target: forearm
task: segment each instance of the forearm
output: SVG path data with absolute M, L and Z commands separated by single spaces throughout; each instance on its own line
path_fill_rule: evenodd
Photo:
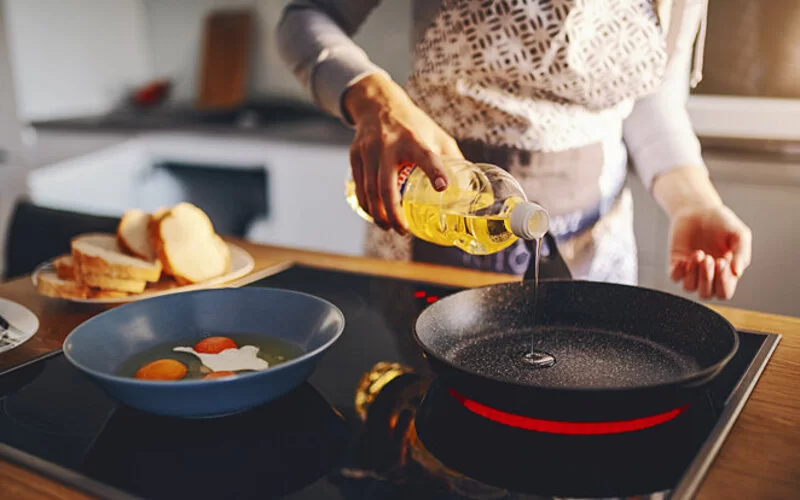
M 684 209 L 705 208 L 722 205 L 722 200 L 707 174 L 707 170 L 703 168 L 687 167 L 673 169 L 658 176 L 653 183 L 652 192 L 655 199 L 670 218 Z
M 344 110 L 351 119 L 353 123 L 358 124 L 361 119 L 372 118 L 390 110 L 398 110 L 413 103 L 402 88 L 387 75 L 382 73 L 375 73 L 367 76 L 352 85 L 344 94 L 342 101 Z
M 350 38 L 379 0 L 294 0 L 288 4 L 277 27 L 276 40 L 281 57 L 318 106 L 334 116 L 347 120 L 341 102 L 344 92 L 367 75 L 384 72 L 370 60 L 365 52 Z

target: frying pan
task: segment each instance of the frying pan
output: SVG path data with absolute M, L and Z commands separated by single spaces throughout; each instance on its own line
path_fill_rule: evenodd
M 545 235 L 549 256 L 542 259 L 536 311 L 532 300 L 535 290 L 531 272 L 533 259 L 523 282 L 501 284 L 461 291 L 436 302 L 422 312 L 415 323 L 414 336 L 434 372 L 438 374 L 452 396 L 473 412 L 494 420 L 530 430 L 570 434 L 612 433 L 649 427 L 671 419 L 683 412 L 700 390 L 722 370 L 738 349 L 738 335 L 728 320 L 697 302 L 647 288 L 572 279 L 551 234 Z M 537 367 L 523 362 L 523 356 L 532 350 L 536 353 Z

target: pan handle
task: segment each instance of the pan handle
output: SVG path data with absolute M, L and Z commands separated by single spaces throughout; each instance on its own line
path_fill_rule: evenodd
M 564 279 L 571 280 L 573 277 L 557 246 L 556 240 L 550 232 L 544 234 L 544 240 L 543 244 L 547 245 L 548 255 L 544 255 L 540 256 L 539 279 Z M 525 244 L 531 255 L 527 269 L 524 275 L 524 280 L 531 280 L 534 278 L 535 262 L 533 257 L 535 252 L 534 241 L 526 240 Z

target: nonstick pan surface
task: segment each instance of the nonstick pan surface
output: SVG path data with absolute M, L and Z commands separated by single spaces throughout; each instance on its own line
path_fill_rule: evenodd
M 502 284 L 459 292 L 428 307 L 417 320 L 414 335 L 433 368 L 456 395 L 502 410 L 545 418 L 586 421 L 603 421 L 620 418 L 636 418 L 676 409 L 687 403 L 699 389 L 719 372 L 738 349 L 738 338 L 734 329 L 723 317 L 701 304 L 672 295 L 639 287 L 586 281 L 552 280 L 540 282 L 536 318 L 533 309 L 534 285 L 532 281 Z M 532 345 L 535 351 L 555 359 L 551 366 L 533 367 L 521 361 Z

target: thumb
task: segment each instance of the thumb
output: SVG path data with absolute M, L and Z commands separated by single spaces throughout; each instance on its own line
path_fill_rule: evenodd
M 752 241 L 752 236 L 749 229 L 744 228 L 732 233 L 729 237 L 729 247 L 733 256 L 732 258 L 731 269 L 734 275 L 740 276 L 751 263 Z

